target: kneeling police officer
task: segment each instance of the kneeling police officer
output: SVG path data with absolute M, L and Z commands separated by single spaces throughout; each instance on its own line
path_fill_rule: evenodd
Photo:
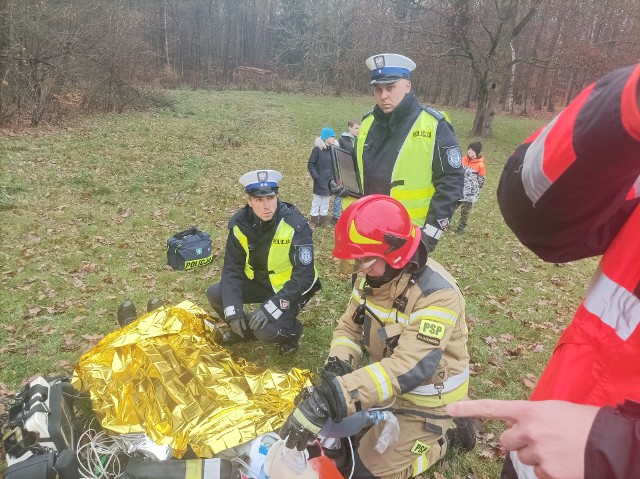
M 245 174 L 239 179 L 247 194 L 247 204 L 235 214 L 228 223 L 229 233 L 227 241 L 221 281 L 209 287 L 206 293 L 209 303 L 218 316 L 224 319 L 231 329 L 222 336 L 222 344 L 227 345 L 246 340 L 254 339 L 277 344 L 280 355 L 296 352 L 303 327 L 296 316 L 302 308 L 321 287 L 314 263 L 314 253 L 312 231 L 306 219 L 294 205 L 278 200 L 278 184 L 282 178 L 282 173 L 272 170 L 256 170 Z M 261 303 L 254 311 L 246 315 L 243 308 L 245 303 Z

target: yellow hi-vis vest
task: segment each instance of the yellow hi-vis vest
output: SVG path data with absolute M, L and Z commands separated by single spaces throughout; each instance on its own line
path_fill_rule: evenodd
M 290 249 L 295 230 L 282 218 L 279 223 L 269 249 L 267 264 L 270 283 L 275 293 L 280 291 L 284 285 L 291 277 L 293 269 L 289 256 Z M 240 243 L 245 252 L 245 265 L 244 272 L 248 279 L 253 280 L 255 275 L 253 267 L 249 264 L 249 255 L 248 238 L 240 229 L 237 225 L 234 225 L 233 230 L 234 235 Z M 318 277 L 318 274 L 314 267 L 315 273 L 314 284 Z
M 410 131 L 404 141 L 396 159 L 391 178 L 390 196 L 401 202 L 408 211 L 413 223 L 421 227 L 425 224 L 430 202 L 435 192 L 435 187 L 432 181 L 432 160 L 434 152 L 436 130 L 438 125 L 438 120 L 426 111 L 422 111 L 412 126 Z M 364 171 L 363 156 L 364 146 L 368 132 L 374 120 L 374 115 L 370 114 L 362 121 L 356 147 L 357 160 L 360 173 L 361 188 L 364 188 Z M 355 199 L 351 198 L 344 198 L 342 207 L 346 208 Z

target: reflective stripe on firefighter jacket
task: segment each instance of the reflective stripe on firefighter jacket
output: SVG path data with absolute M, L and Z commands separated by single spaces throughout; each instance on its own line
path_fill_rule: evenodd
M 400 149 L 392 172 L 390 196 L 401 202 L 408 211 L 413 222 L 422 228 L 425 223 L 431 199 L 436 191 L 432 179 L 432 159 L 434 154 L 436 130 L 438 125 L 438 120 L 426 111 L 422 111 L 411 128 Z M 356 147 L 358 167 L 360 172 L 360 185 L 364 189 L 364 175 L 363 152 L 368 132 L 374 121 L 374 115 L 369 115 L 363 119 Z
M 330 353 L 358 367 L 363 353 L 367 351 L 371 363 L 337 379 L 346 401 L 347 413 L 352 414 L 360 409 L 390 403 L 394 397 L 400 396 L 416 405 L 417 409 L 441 406 L 467 397 L 469 382 L 469 357 L 466 346 L 468 334 L 464 312 L 464 299 L 453 278 L 436 262 L 429 258 L 425 269 L 414 284 L 409 284 L 411 275 L 406 272 L 379 288 L 370 288 L 361 276 L 356 281 L 347 310 L 341 317 L 333 335 Z M 408 285 L 406 307 L 400 312 L 394 303 Z M 362 325 L 357 324 L 352 318 L 362 303 L 367 305 Z
M 281 219 L 272 240 L 268 255 L 267 263 L 269 280 L 273 289 L 276 293 L 280 291 L 284 285 L 291 277 L 293 269 L 289 254 L 295 229 L 291 226 L 283 219 Z M 248 242 L 247 238 L 236 224 L 233 228 L 233 233 L 245 252 L 246 258 L 244 272 L 247 278 L 251 280 L 254 279 L 254 270 L 250 263 L 250 258 Z M 315 271 L 314 284 L 318 277 L 317 269 Z

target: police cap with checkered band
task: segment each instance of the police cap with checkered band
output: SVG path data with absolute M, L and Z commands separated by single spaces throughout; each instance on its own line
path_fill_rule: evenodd
M 405 56 L 391 53 L 384 53 L 371 56 L 365 62 L 366 66 L 371 70 L 371 85 L 394 83 L 401 79 L 409 79 L 410 73 L 416 68 L 416 64 L 412 60 Z
M 273 170 L 255 170 L 245 174 L 238 180 L 244 187 L 247 194 L 254 197 L 269 196 L 274 196 L 278 194 L 278 183 L 282 180 L 283 176 L 280 172 Z

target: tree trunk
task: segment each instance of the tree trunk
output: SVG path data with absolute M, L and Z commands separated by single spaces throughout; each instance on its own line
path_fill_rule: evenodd
M 499 86 L 497 75 L 492 75 L 488 81 L 484 79 L 478 82 L 479 95 L 478 96 L 478 103 L 472 128 L 471 135 L 485 137 L 490 137 L 492 132 L 492 124 L 495 114 L 495 106 L 498 100 Z
M 512 114 L 514 113 L 514 103 L 513 99 L 514 85 L 516 73 L 516 51 L 512 41 L 510 42 L 511 56 L 512 63 L 510 72 L 508 92 L 507 91 L 506 107 L 507 111 Z

